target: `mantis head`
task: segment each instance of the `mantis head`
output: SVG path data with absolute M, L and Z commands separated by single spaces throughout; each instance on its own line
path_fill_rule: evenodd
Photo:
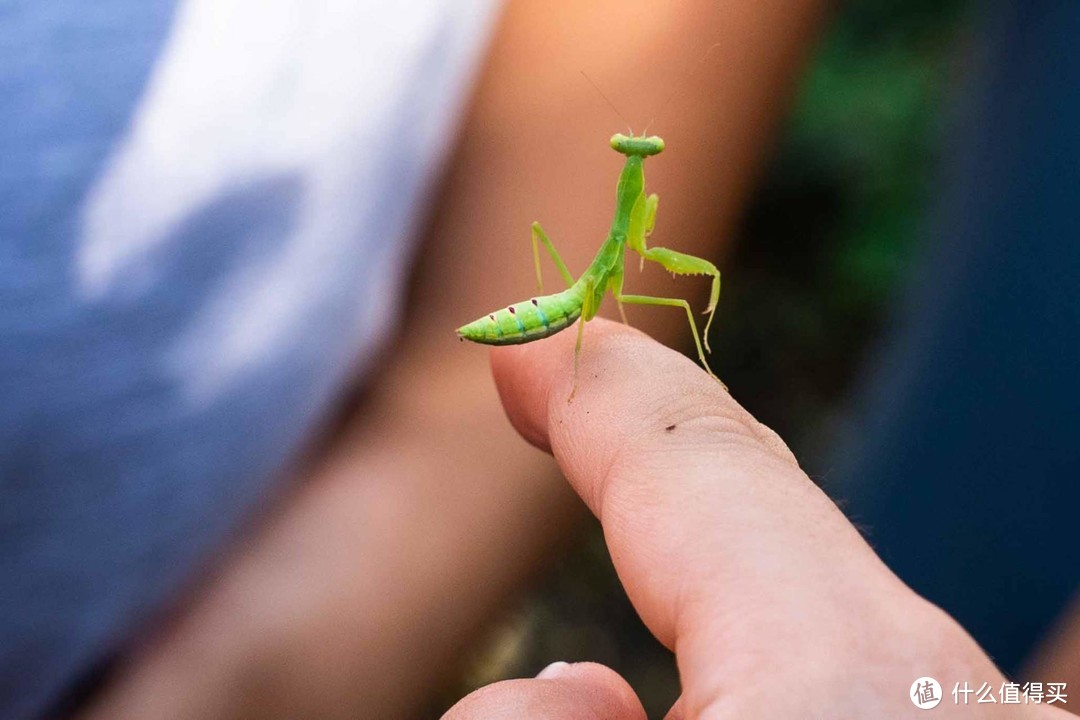
M 657 136 L 647 136 L 634 137 L 619 133 L 612 136 L 610 141 L 612 148 L 618 152 L 627 156 L 637 156 L 644 157 L 658 154 L 664 150 L 665 145 L 663 140 Z

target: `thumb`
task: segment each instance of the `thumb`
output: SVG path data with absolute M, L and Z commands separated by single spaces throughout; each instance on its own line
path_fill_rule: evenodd
M 593 663 L 555 663 L 544 670 L 534 679 L 512 680 L 492 684 L 472 693 L 456 704 L 444 715 L 442 720 L 519 720 L 524 717 L 533 720 L 645 720 L 646 715 L 634 692 L 622 677 L 607 667 Z

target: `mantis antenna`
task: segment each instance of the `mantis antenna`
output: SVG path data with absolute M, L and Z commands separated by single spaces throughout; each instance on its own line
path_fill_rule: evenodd
M 717 42 L 708 47 L 697 62 L 685 71 L 684 75 L 680 82 L 672 85 L 672 88 L 660 108 L 646 126 L 643 135 L 647 135 L 648 129 L 655 121 L 668 107 L 680 88 L 684 87 L 686 82 L 697 72 L 711 53 L 723 43 Z
M 607 97 L 596 83 L 586 74 L 584 70 L 580 70 L 581 75 L 587 80 L 606 102 L 620 120 L 626 124 L 632 138 L 634 133 L 630 124 L 626 119 L 619 111 L 611 100 Z

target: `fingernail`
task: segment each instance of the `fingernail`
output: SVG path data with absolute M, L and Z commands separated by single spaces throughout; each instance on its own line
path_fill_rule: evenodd
M 538 679 L 554 679 L 565 675 L 567 671 L 570 667 L 569 663 L 562 661 L 557 661 L 544 668 L 536 677 Z

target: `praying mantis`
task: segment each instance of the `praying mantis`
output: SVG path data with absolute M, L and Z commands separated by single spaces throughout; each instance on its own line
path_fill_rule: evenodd
M 647 247 L 647 240 L 654 228 L 659 199 L 657 194 L 645 195 L 644 159 L 664 151 L 665 145 L 661 137 L 618 133 L 610 139 L 611 148 L 627 157 L 617 183 L 615 212 L 609 235 L 588 267 L 576 281 L 539 223 L 532 223 L 532 244 L 538 287 L 543 290 L 539 246 L 543 244 L 567 285 L 567 289 L 557 293 L 535 297 L 495 311 L 457 329 L 459 338 L 490 345 L 520 344 L 543 339 L 567 328 L 580 319 L 574 358 L 574 378 L 569 401 L 576 391 L 577 371 L 585 324 L 595 316 L 606 294 L 610 289 L 625 322 L 624 304 L 680 307 L 686 312 L 700 362 L 709 375 L 720 382 L 709 366 L 704 353 L 709 349 L 708 338 L 720 292 L 720 273 L 714 264 L 701 258 L 661 247 Z M 625 252 L 627 248 L 639 253 L 642 268 L 646 260 L 658 263 L 672 274 L 712 276 L 710 298 L 705 312 L 708 316 L 704 331 L 704 348 L 688 301 L 682 299 L 623 293 Z

